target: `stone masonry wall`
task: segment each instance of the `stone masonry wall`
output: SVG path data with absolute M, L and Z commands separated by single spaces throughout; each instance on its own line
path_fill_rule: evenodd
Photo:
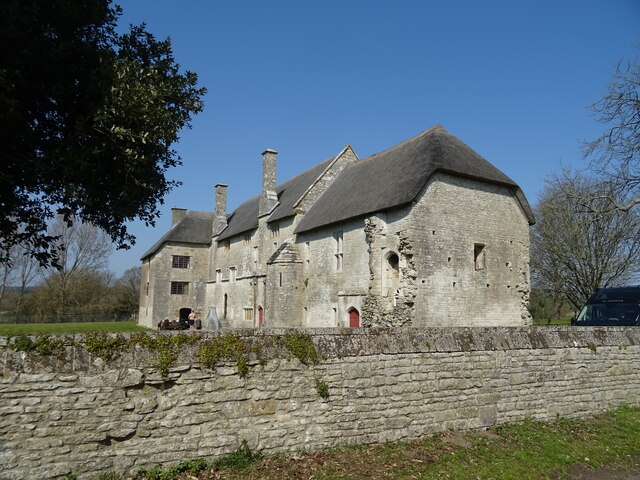
M 139 346 L 130 347 L 106 361 L 86 351 L 84 336 L 65 337 L 66 348 L 60 355 L 48 356 L 13 351 L 8 345 L 16 340 L 0 339 L 0 479 L 53 478 L 72 472 L 80 478 L 95 478 L 98 472 L 114 471 L 124 473 L 161 463 L 168 465 L 194 457 L 213 459 L 237 449 L 242 440 L 267 454 L 319 449 L 340 444 L 357 444 L 416 438 L 446 429 L 468 429 L 486 427 L 531 418 L 543 420 L 586 416 L 624 404 L 638 404 L 640 397 L 640 329 L 628 328 L 498 327 L 490 328 L 370 329 L 320 329 L 303 331 L 314 344 L 320 360 L 303 364 L 282 341 L 295 333 L 290 330 L 240 330 L 231 332 L 247 345 L 249 371 L 243 378 L 234 362 L 220 363 L 212 371 L 198 362 L 198 344 L 182 346 L 167 378 L 161 378 L 155 352 Z M 315 380 L 327 382 L 329 398 L 320 397 Z M 205 343 L 218 337 L 210 333 L 200 339 Z

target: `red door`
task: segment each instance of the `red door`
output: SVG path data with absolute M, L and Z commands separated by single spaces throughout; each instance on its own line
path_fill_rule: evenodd
M 360 327 L 359 314 L 359 312 L 355 309 L 354 309 L 349 312 L 349 327 L 352 328 L 356 328 Z
M 258 310 L 258 327 L 262 327 L 263 325 L 264 318 L 263 315 L 263 311 L 262 307 L 259 307 Z

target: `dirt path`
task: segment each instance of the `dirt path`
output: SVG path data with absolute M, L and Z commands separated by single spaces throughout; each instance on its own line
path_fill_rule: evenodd
M 583 464 L 576 465 L 569 470 L 569 480 L 640 480 L 640 454 L 633 457 L 633 462 L 630 466 L 622 467 L 618 466 L 616 467 L 612 466 L 602 467 L 597 469 L 593 469 Z

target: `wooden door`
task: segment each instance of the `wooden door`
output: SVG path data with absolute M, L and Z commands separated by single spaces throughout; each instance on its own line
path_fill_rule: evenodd
M 358 310 L 354 309 L 353 309 L 349 311 L 349 327 L 352 328 L 356 328 L 360 327 L 360 323 L 359 314 Z

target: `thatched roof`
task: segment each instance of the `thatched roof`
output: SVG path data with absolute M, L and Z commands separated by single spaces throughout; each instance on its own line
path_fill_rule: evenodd
M 295 215 L 293 209 L 295 203 L 307 189 L 324 171 L 336 157 L 331 157 L 292 178 L 276 187 L 278 203 L 267 219 L 268 222 L 278 221 Z M 227 239 L 244 232 L 257 228 L 258 224 L 259 203 L 260 195 L 253 197 L 236 208 L 228 217 L 228 226 L 221 232 L 216 241 L 220 241 Z
M 300 233 L 341 221 L 407 204 L 414 200 L 429 179 L 437 172 L 444 172 L 457 176 L 461 176 L 506 186 L 512 191 L 521 205 L 530 224 L 534 224 L 534 216 L 526 199 L 516 183 L 462 142 L 440 126 L 436 126 L 387 150 L 356 162 L 345 168 L 304 216 L 297 227 L 295 233 Z

